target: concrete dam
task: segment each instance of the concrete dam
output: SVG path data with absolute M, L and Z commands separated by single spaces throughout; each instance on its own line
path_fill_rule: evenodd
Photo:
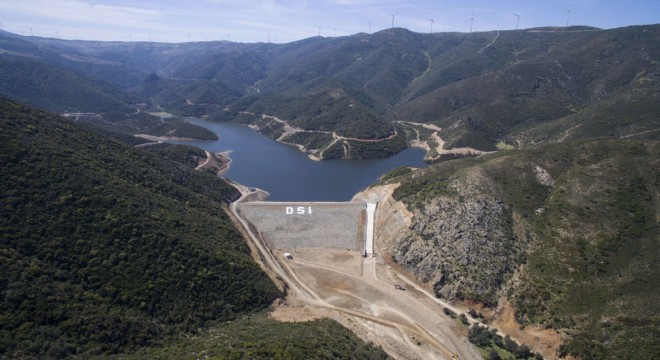
M 367 256 L 373 255 L 374 219 L 376 203 L 350 202 L 276 202 L 258 201 L 237 204 L 237 211 L 272 248 L 285 249 L 308 248 L 334 248 L 358 251 Z

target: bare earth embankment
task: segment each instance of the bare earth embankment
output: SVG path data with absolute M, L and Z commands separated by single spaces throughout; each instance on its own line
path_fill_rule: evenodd
M 250 241 L 250 246 L 256 259 L 287 294 L 284 300 L 276 305 L 272 318 L 288 321 L 300 321 L 326 316 L 335 319 L 366 340 L 380 345 L 393 357 L 399 359 L 473 359 L 479 357 L 478 353 L 465 337 L 465 328 L 443 314 L 443 304 L 428 296 L 423 291 L 396 269 L 386 264 L 380 256 L 365 258 L 355 249 L 336 247 L 322 247 L 313 239 L 307 247 L 303 238 L 296 238 L 295 245 L 288 241 L 272 241 L 272 231 L 277 228 L 277 224 L 271 224 L 271 229 L 263 233 L 259 226 L 247 221 L 241 212 L 245 210 L 254 211 L 250 206 L 241 207 L 241 203 L 255 194 L 245 191 L 242 199 L 231 205 L 232 214 L 241 225 Z M 305 228 L 305 237 L 314 238 L 318 235 L 326 235 L 329 230 L 321 226 L 316 229 Z M 286 206 L 297 208 L 297 203 L 272 205 L 286 216 Z M 301 204 L 306 212 L 311 205 L 313 215 L 323 211 L 322 207 L 317 208 L 314 203 Z M 283 253 L 291 253 L 294 258 L 287 260 Z M 361 233 L 356 228 L 349 236 Z M 361 220 L 357 219 L 354 224 L 362 224 Z M 401 286 L 404 290 L 397 289 L 395 285 Z

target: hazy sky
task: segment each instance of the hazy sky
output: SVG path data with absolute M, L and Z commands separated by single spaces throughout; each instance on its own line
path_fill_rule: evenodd
M 171 42 L 225 40 L 244 42 L 268 41 L 268 33 L 272 42 L 283 43 L 318 35 L 327 37 L 349 35 L 370 30 L 374 32 L 390 27 L 394 13 L 394 26 L 417 32 L 430 32 L 433 24 L 433 32 L 469 32 L 471 23 L 474 31 L 515 29 L 517 18 L 514 14 L 520 15 L 519 28 L 546 26 L 565 26 L 568 17 L 569 25 L 588 25 L 603 28 L 611 28 L 631 25 L 660 23 L 660 0 L 426 0 L 395 1 L 386 0 L 152 0 L 0 0 L 0 22 L 4 30 L 19 34 L 68 39 Z

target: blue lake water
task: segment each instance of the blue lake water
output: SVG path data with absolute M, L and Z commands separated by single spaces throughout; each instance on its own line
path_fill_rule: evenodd
M 395 168 L 405 166 L 421 167 L 426 166 L 423 160 L 425 152 L 421 149 L 408 149 L 390 158 L 367 160 L 335 160 L 313 161 L 295 147 L 279 143 L 258 133 L 247 127 L 241 125 L 210 122 L 202 119 L 189 119 L 191 123 L 205 127 L 217 133 L 220 139 L 216 141 L 172 141 L 172 143 L 189 144 L 213 152 L 231 151 L 230 157 L 232 162 L 229 170 L 224 176 L 241 184 L 262 189 L 271 193 L 267 200 L 274 201 L 348 201 L 357 193 L 377 181 L 384 173 Z

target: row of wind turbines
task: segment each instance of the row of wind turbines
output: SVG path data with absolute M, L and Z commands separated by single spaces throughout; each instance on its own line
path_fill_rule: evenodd
M 473 24 L 477 21 L 474 16 L 474 12 L 472 12 L 471 17 L 465 21 L 470 22 L 470 28 L 469 32 L 472 33 L 473 31 Z M 570 5 L 568 10 L 565 14 L 566 18 L 565 28 L 569 26 L 571 12 Z M 516 17 L 515 29 L 518 30 L 521 16 L 516 13 L 511 14 Z M 391 28 L 394 29 L 395 17 L 396 13 L 387 12 L 391 17 Z M 433 27 L 435 23 L 434 19 L 431 18 L 427 20 L 430 22 L 430 33 L 433 33 Z M 372 34 L 372 23 L 370 20 L 366 20 L 369 25 L 369 34 Z M 268 43 L 272 42 L 271 41 L 271 34 L 269 30 L 268 35 Z M 318 35 L 321 36 L 321 27 L 317 25 L 318 31 Z M 30 26 L 30 36 L 35 36 L 32 29 Z M 132 42 L 132 36 L 133 35 L 129 34 L 129 42 Z M 188 42 L 190 42 L 192 37 L 188 33 Z M 2 23 L 0 23 L 0 30 L 4 30 Z M 336 36 L 336 27 L 333 31 L 333 35 Z M 59 30 L 56 34 L 56 36 L 59 40 Z M 149 34 L 149 41 L 151 41 L 151 34 Z M 231 41 L 230 35 L 228 35 L 228 40 Z

